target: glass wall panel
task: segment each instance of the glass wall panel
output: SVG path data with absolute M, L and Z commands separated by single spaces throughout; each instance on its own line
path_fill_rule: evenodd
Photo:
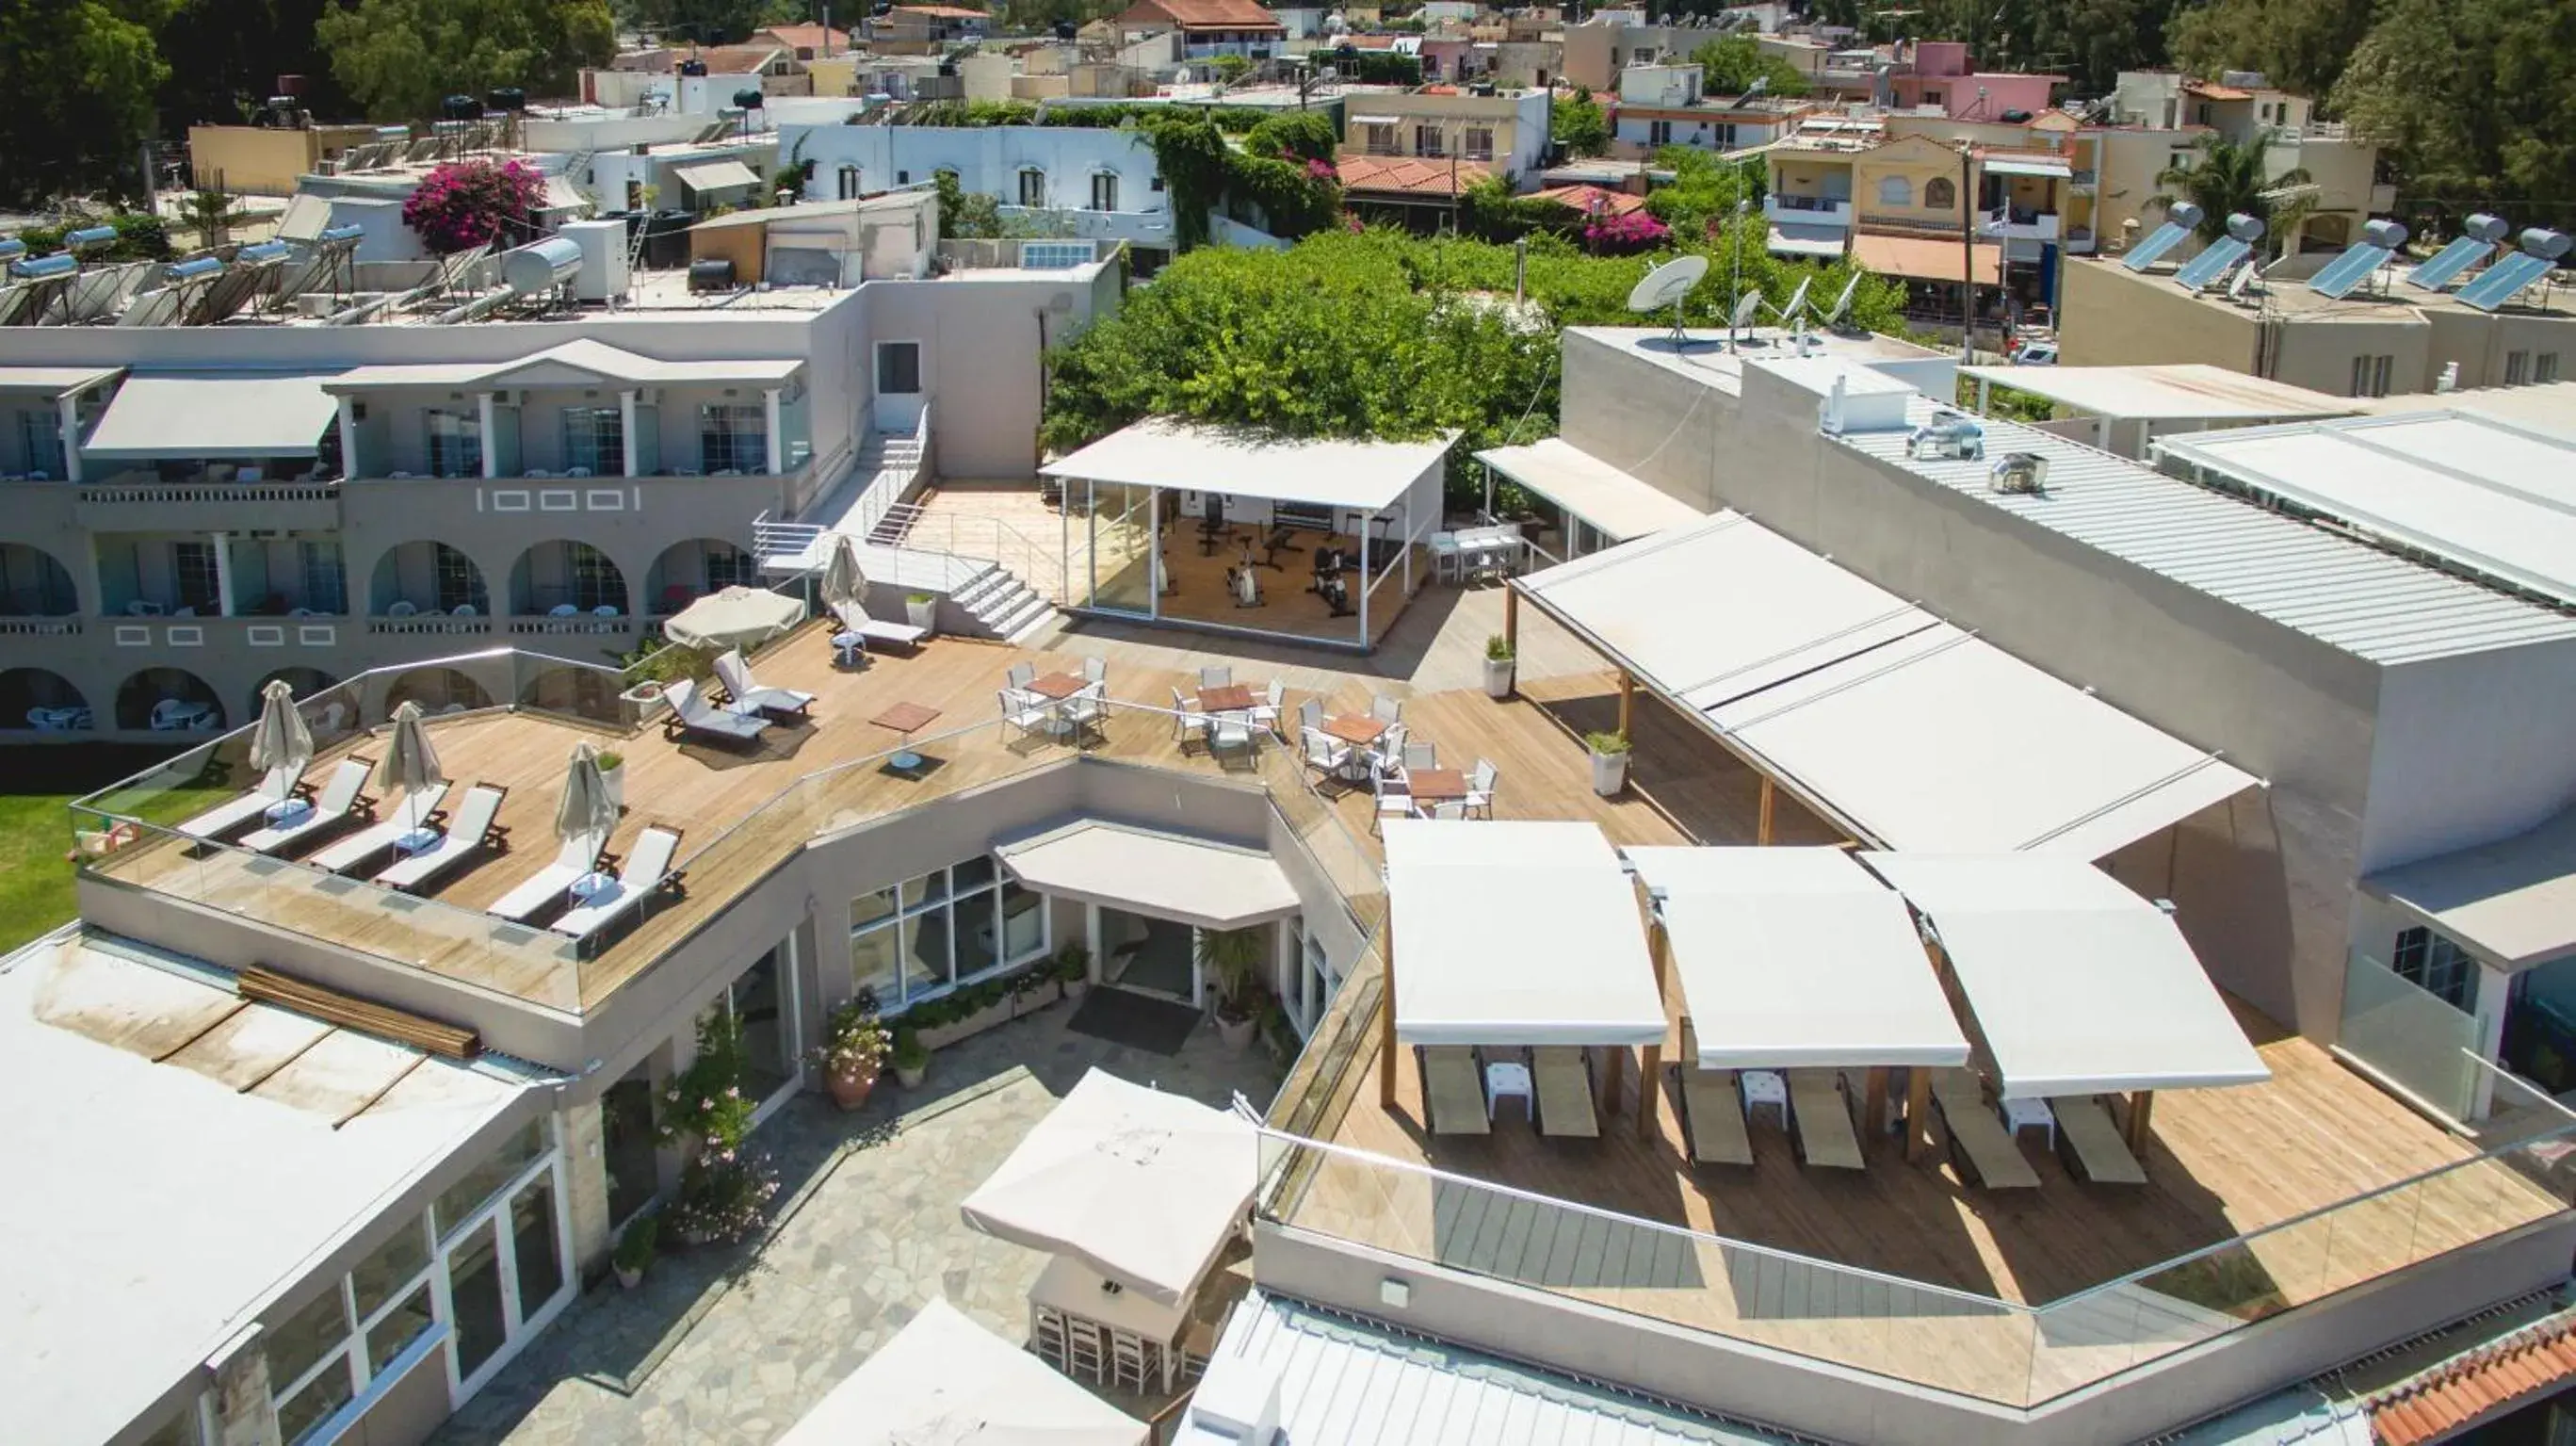
M 354 1388 L 345 1368 L 324 1372 L 278 1407 L 280 1439 L 291 1446 L 306 1439 L 336 1411 L 354 1396 Z
M 459 1379 L 469 1378 L 505 1344 L 508 1330 L 494 1221 L 487 1220 L 458 1243 L 450 1258 L 450 1292 L 454 1315 L 455 1346 Z
M 1153 562 L 1155 489 L 1111 483 L 1091 483 L 1091 505 L 1087 522 L 1093 585 L 1088 606 L 1149 616 L 1154 609 Z
M 438 1226 L 443 1235 L 452 1233 L 499 1189 L 543 1153 L 546 1143 L 543 1120 L 534 1120 L 440 1196 L 435 1207 Z
M 346 1342 L 351 1332 L 345 1303 L 336 1279 L 331 1287 L 270 1333 L 266 1345 L 272 1388 L 283 1388 L 305 1376 L 311 1369 Z
M 430 1255 L 425 1221 L 416 1217 L 353 1269 L 352 1277 L 357 1313 L 362 1320 L 369 1317 L 428 1265 Z
M 408 1296 L 392 1308 L 367 1331 L 367 1355 L 371 1375 L 386 1370 L 398 1355 L 433 1324 L 431 1293 L 427 1283 L 423 1282 Z
M 562 1287 L 565 1277 L 559 1252 L 553 1183 L 550 1177 L 542 1174 L 512 1199 L 508 1219 L 512 1237 L 518 1297 L 518 1315 L 522 1323 L 536 1316 Z

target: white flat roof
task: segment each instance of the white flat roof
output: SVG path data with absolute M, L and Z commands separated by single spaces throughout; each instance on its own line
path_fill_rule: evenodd
M 336 424 L 337 404 L 321 385 L 332 373 L 205 372 L 136 374 L 126 378 L 81 449 L 86 457 L 104 460 L 208 459 L 241 460 L 316 455 L 322 434 Z
M 1930 919 L 1999 1076 L 2005 1099 L 2258 1083 L 2270 1074 L 2171 918 L 2099 870 L 2077 859 L 2026 854 L 1959 856 L 1865 853 L 1860 857 Z
M 2364 879 L 2365 887 L 2418 911 L 2447 935 L 2503 969 L 2525 969 L 2576 954 L 2576 809 L 2567 810 L 2514 837 L 2383 870 Z
M 1634 889 L 1618 857 L 1596 825 L 1586 822 L 1388 820 L 1384 829 L 1393 949 L 1396 1036 L 1407 1043 L 1441 1045 L 1659 1045 L 1668 1031 Z
M 1475 453 L 1477 459 L 1520 486 L 1568 510 L 1616 543 L 1701 520 L 1706 514 L 1556 436 L 1525 445 L 1493 448 Z
M 122 367 L 106 367 L 0 366 L 0 390 L 42 392 L 56 397 L 85 390 L 118 375 Z
M 1083 821 L 995 849 L 1010 871 L 1030 886 L 1053 895 L 1139 911 L 1212 929 L 1231 929 L 1284 916 L 1300 908 L 1300 899 L 1276 861 L 1266 852 L 1111 823 Z
M 905 1446 L 935 1442 L 945 1446 L 1141 1446 L 1150 1439 L 1148 1428 L 1023 1349 L 974 1322 L 943 1299 L 932 1298 L 902 1329 L 832 1389 L 778 1439 L 777 1446 Z
M 2356 402 L 2206 363 L 2122 366 L 1962 366 L 1960 375 L 2037 396 L 2091 415 L 2128 420 L 2242 420 L 2351 415 L 2360 408 Z
M 2576 602 L 2576 436 L 2528 428 L 2474 412 L 2442 410 L 2233 430 L 2159 439 L 2155 445 L 2167 458 L 2215 473 L 2250 493 L 2310 509 L 2398 545 L 2428 553 L 2480 574 L 2563 601 Z
M 34 1441 L 110 1440 L 198 1368 L 276 1295 L 514 1104 L 521 1086 L 262 1004 L 245 1007 L 231 992 L 84 944 L 42 940 L 0 963 L 0 1090 L 18 1104 L 0 1125 L 8 1188 L 0 1190 L 0 1232 L 19 1245 L 0 1281 L 0 1384 L 12 1437 Z
M 1732 347 L 1725 329 L 1689 329 L 1681 346 L 1674 345 L 1669 328 L 1580 326 L 1566 328 L 1564 333 L 1613 348 L 1679 376 L 1712 387 L 1729 396 L 1740 395 L 1742 369 L 1748 361 L 1798 358 L 1792 332 L 1774 327 L 1751 327 L 1738 334 Z M 1808 332 L 1808 339 L 1819 355 L 1846 358 L 1866 364 L 1878 362 L 1941 362 L 1945 355 L 1899 339 L 1875 334 L 1849 335 L 1837 332 Z
M 1531 575 L 1514 583 L 1669 698 L 1872 843 L 1941 852 L 2040 849 L 2098 858 L 2254 784 L 2236 768 L 1994 648 L 1741 515 L 1731 512 Z
M 801 358 L 768 358 L 661 360 L 590 338 L 579 338 L 505 361 L 368 365 L 353 368 L 326 381 L 324 389 L 338 395 L 387 386 L 577 387 L 609 382 L 648 384 L 730 381 L 770 382 L 787 380 L 804 367 Z
M 1279 438 L 1156 417 L 1133 424 L 1040 469 L 1047 476 L 1171 489 L 1193 489 L 1278 501 L 1297 501 L 1377 511 L 1397 501 L 1426 473 L 1439 468 L 1457 433 L 1421 442 L 1391 442 L 1320 438 Z
M 1695 1034 L 1698 1065 L 1713 1069 L 1894 1066 L 1953 1067 L 1966 1064 L 1970 1052 L 1903 899 L 1838 847 L 1630 847 L 1624 854 L 1659 902 Z

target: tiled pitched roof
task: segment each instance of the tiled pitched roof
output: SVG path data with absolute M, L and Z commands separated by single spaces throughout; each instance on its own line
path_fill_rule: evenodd
M 1552 201 L 1588 216 L 1596 214 L 1617 216 L 1643 209 L 1648 201 L 1645 196 L 1613 191 L 1589 184 L 1573 184 L 1543 189 L 1532 194 L 1531 199 Z
M 2561 1317 L 2473 1351 L 2372 1400 L 2369 1409 L 2374 1436 L 2384 1446 L 2412 1446 L 2445 1438 L 2470 1423 L 2492 1416 L 2521 1401 L 2550 1391 L 2576 1375 L 2576 1319 Z
M 705 47 L 678 59 L 694 58 L 704 62 L 710 74 L 756 74 L 784 52 L 782 45 L 753 42 L 743 44 Z
M 847 50 L 851 44 L 851 35 L 847 30 L 810 23 L 768 25 L 761 32 L 792 48 L 819 50 L 827 46 L 834 50 Z
M 1448 198 L 1490 174 L 1485 164 L 1461 160 L 1373 157 L 1345 153 L 1335 162 L 1344 191 Z
M 1275 15 L 1257 0 L 1143 0 L 1129 14 L 1129 18 L 1140 18 L 1136 12 L 1150 11 L 1185 29 L 1200 28 L 1231 29 L 1283 29 Z

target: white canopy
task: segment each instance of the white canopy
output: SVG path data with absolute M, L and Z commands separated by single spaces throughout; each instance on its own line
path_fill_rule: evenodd
M 1416 1044 L 1638 1046 L 1662 1043 L 1667 1027 L 1633 886 L 1599 827 L 1588 822 L 1388 820 L 1384 829 L 1394 957 L 1396 1034 Z
M 932 1299 L 894 1336 L 822 1398 L 778 1440 L 777 1446 L 1145 1446 L 1148 1428 L 940 1299 Z
M 2270 1076 L 2173 921 L 2160 909 L 2080 859 L 2030 854 L 1975 856 L 1867 853 L 1860 857 L 1931 920 L 2009 1099 L 2257 1083 Z
M 308 373 L 209 373 L 184 375 L 131 375 L 116 393 L 82 450 L 89 457 L 104 460 L 210 459 L 241 460 L 317 455 L 321 436 L 336 423 L 337 403 L 321 389 L 325 375 Z
M 2348 415 L 2357 409 L 2355 402 L 2202 362 L 2154 365 L 2029 367 L 2005 365 L 1960 367 L 1958 375 L 2038 396 L 2088 414 L 2124 420 L 2236 420 Z
M 1476 458 L 1518 485 L 1563 508 L 1616 543 L 1699 521 L 1707 514 L 1555 436 L 1527 445 L 1493 448 L 1475 453 Z
M 803 368 L 802 359 L 781 357 L 658 359 L 590 338 L 578 338 L 500 361 L 374 364 L 353 368 L 326 381 L 325 390 L 339 395 L 386 387 L 415 386 L 452 388 L 549 387 L 591 387 L 616 383 L 659 384 L 706 382 L 781 383 Z
M 1265 852 L 1116 824 L 1083 821 L 1022 841 L 1000 845 L 995 851 L 1012 873 L 1030 886 L 1052 895 L 1142 912 L 1211 929 L 1228 930 L 1285 916 L 1300 909 L 1300 898 L 1275 860 Z
M 674 176 L 691 189 L 701 192 L 726 188 L 756 186 L 759 182 L 759 175 L 740 160 L 727 159 L 675 167 Z
M 2072 175 L 2071 161 L 2065 156 L 2025 154 L 1988 155 L 1982 159 L 1982 168 L 1987 174 L 2066 178 Z
M 1103 1276 L 1168 1305 L 1185 1301 L 1249 1206 L 1257 1175 L 1257 1136 L 1249 1123 L 1230 1113 L 1119 1079 L 1094 1068 L 959 1207 L 967 1224 L 992 1236 L 1080 1260 Z
M 763 589 L 736 585 L 698 598 L 664 623 L 663 632 L 672 641 L 701 651 L 718 652 L 729 649 L 752 650 L 790 631 L 805 619 L 805 608 L 801 599 Z
M 1280 438 L 1156 417 L 1133 424 L 1040 469 L 1045 476 L 1171 489 L 1207 490 L 1234 496 L 1311 503 L 1376 511 L 1392 506 L 1419 480 L 1440 467 L 1456 433 L 1421 442 L 1389 442 L 1320 438 Z
M 1698 1062 L 1704 1069 L 1899 1066 L 1954 1067 L 1967 1063 L 1969 1049 L 1903 900 L 1838 847 L 1634 847 L 1623 851 L 1651 892 L 1657 895 L 1696 1036 Z
M 0 366 L 0 391 L 35 391 L 58 397 L 86 390 L 118 375 L 121 367 Z

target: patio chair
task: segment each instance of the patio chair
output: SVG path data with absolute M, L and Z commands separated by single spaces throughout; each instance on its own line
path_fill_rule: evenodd
M 1210 721 L 1196 697 L 1174 687 L 1172 691 L 1176 726 L 1176 740 L 1184 751 L 1194 736 L 1201 744 L 1208 744 Z
M 604 934 L 614 923 L 640 908 L 654 893 L 676 886 L 678 876 L 670 868 L 681 839 L 680 830 L 657 827 L 643 828 L 616 879 L 599 893 L 563 913 L 549 927 L 580 941 Z
M 1230 686 L 1233 682 L 1231 667 L 1226 665 L 1202 666 L 1198 671 L 1200 690 L 1207 690 Z
M 1404 767 L 1409 771 L 1416 769 L 1432 769 L 1438 767 L 1436 745 L 1429 740 L 1407 739 L 1403 744 L 1401 752 Z
M 2058 1097 L 2050 1101 L 2057 1119 L 2057 1147 L 2070 1172 L 2085 1181 L 2099 1184 L 2146 1185 L 2146 1171 L 2127 1145 L 2107 1108 L 2095 1097 Z
M 1301 734 L 1306 765 L 1333 778 L 1340 778 L 1351 757 L 1351 751 L 1348 745 L 1315 728 L 1307 728 Z
M 1849 1099 L 1837 1069 L 1808 1068 L 1786 1070 L 1794 1128 L 1803 1160 L 1810 1166 L 1847 1169 L 1866 1169 L 1866 1163 L 1853 1123 Z
M 2003 1128 L 1985 1098 L 1977 1077 L 1963 1068 L 1934 1070 L 1930 1087 L 1934 1105 L 1943 1122 L 1951 1150 L 1963 1175 L 1986 1189 L 2036 1188 L 2041 1182 L 2011 1136 Z
M 1023 661 L 1009 666 L 1006 670 L 1006 688 L 1014 690 L 1025 690 L 1036 678 L 1036 669 L 1033 663 Z
M 1465 805 L 1462 800 L 1444 800 L 1433 803 L 1427 812 L 1417 809 L 1417 816 L 1446 821 L 1461 821 L 1467 817 Z
M 1682 1027 L 1681 1058 L 1674 1066 L 1683 1132 L 1692 1163 L 1752 1166 L 1755 1162 L 1744 1107 L 1732 1071 L 1700 1068 L 1694 1030 L 1686 1019 Z
M 285 801 L 302 791 L 300 766 L 283 766 L 269 771 L 257 787 L 177 824 L 178 833 L 197 842 L 215 842 L 246 828 L 263 817 L 268 808 Z
M 1499 776 L 1498 769 L 1489 761 L 1479 757 L 1469 778 L 1469 791 L 1464 803 L 1469 814 L 1491 820 L 1494 797 Z
M 1401 705 L 1399 701 L 1382 694 L 1372 695 L 1371 706 L 1371 716 L 1390 725 L 1401 721 Z
M 1105 723 L 1109 708 L 1105 693 L 1105 684 L 1096 682 L 1087 685 L 1057 707 L 1059 714 L 1072 730 L 1076 747 L 1081 746 L 1083 736 L 1087 733 L 1105 742 Z
M 1221 761 L 1230 757 L 1240 757 L 1247 763 L 1251 763 L 1254 745 L 1253 726 L 1247 713 L 1227 712 L 1213 716 L 1211 727 L 1211 750 Z
M 873 642 L 890 642 L 909 648 L 919 648 L 929 636 L 929 630 L 908 624 L 880 620 L 873 617 L 861 601 L 846 600 L 833 605 L 834 614 L 847 634 L 856 636 L 863 648 Z
M 1539 1133 L 1550 1136 L 1598 1138 L 1600 1130 L 1589 1051 L 1579 1046 L 1535 1046 L 1531 1052 L 1531 1068 L 1534 1083 Z
M 1490 1112 L 1475 1051 L 1469 1046 L 1423 1046 L 1416 1050 L 1428 1123 L 1432 1134 L 1485 1135 L 1491 1132 Z
M 1082 676 L 1087 684 L 1096 685 L 1105 685 L 1107 665 L 1104 659 L 1095 656 L 1083 658 Z
M 752 708 L 772 718 L 805 716 L 818 695 L 799 690 L 760 685 L 752 674 L 747 661 L 737 649 L 729 651 L 715 659 L 714 669 L 720 684 L 735 706 Z
M 1413 803 L 1400 777 L 1393 774 L 1383 765 L 1383 761 L 1372 758 L 1371 779 L 1375 802 L 1372 825 L 1372 833 L 1381 831 L 1383 821 L 1389 818 L 1406 818 L 1412 815 Z
M 463 801 L 435 841 L 375 874 L 374 883 L 406 892 L 429 892 L 442 877 L 477 856 L 507 851 L 507 828 L 494 822 L 508 791 L 501 785 L 477 784 L 468 789 Z
M 523 881 L 488 908 L 489 913 L 525 924 L 548 906 L 564 899 L 571 883 L 593 869 L 607 843 L 607 833 L 581 835 L 563 843 L 553 861 Z
M 1284 684 L 1277 679 L 1269 680 L 1261 700 L 1250 710 L 1253 723 L 1278 735 L 1284 710 Z
M 685 738 L 695 735 L 726 743 L 747 743 L 755 741 L 771 725 L 767 719 L 715 707 L 698 694 L 694 680 L 682 679 L 669 684 L 663 695 L 671 708 L 664 721 L 666 738 Z
M 263 854 L 282 856 L 295 847 L 316 842 L 352 822 L 373 817 L 373 803 L 361 793 L 374 761 L 352 757 L 341 760 L 316 801 L 303 811 L 281 823 L 255 831 L 241 839 L 241 846 Z
M 1054 719 L 1054 710 L 1047 700 L 1034 693 L 1016 688 L 1005 688 L 997 692 L 1002 720 L 1006 727 L 1017 729 L 1020 737 L 1051 736 Z
M 1366 750 L 1373 763 L 1382 763 L 1385 768 L 1400 774 L 1403 770 L 1403 745 L 1406 734 L 1406 725 L 1398 723 L 1388 726 Z
M 307 862 L 334 873 L 350 873 L 393 849 L 397 840 L 439 818 L 438 807 L 449 787 L 445 781 L 432 782 L 416 796 L 407 794 L 398 806 L 389 810 L 389 815 L 315 853 Z
M 1324 718 L 1323 708 L 1320 700 L 1311 696 L 1301 703 L 1298 713 L 1301 734 L 1307 731 L 1319 730 Z

